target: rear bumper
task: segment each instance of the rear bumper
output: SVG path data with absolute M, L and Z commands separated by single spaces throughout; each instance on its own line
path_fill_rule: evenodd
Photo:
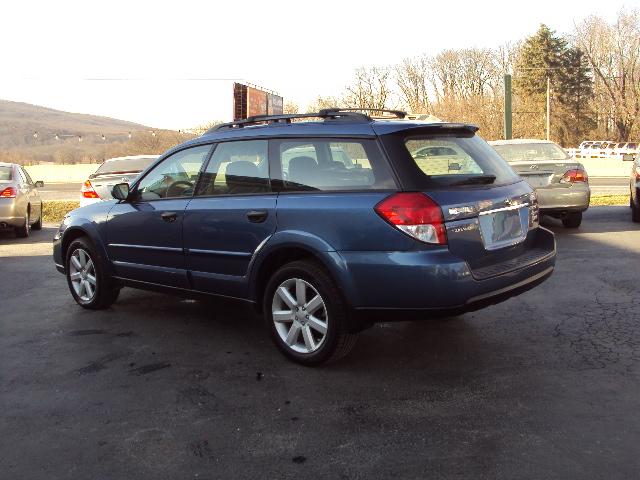
M 0 229 L 18 227 L 24 226 L 25 220 L 24 213 L 21 214 L 18 209 L 15 199 L 5 198 L 0 200 Z
M 492 276 L 481 276 L 474 272 L 465 261 L 455 256 L 445 249 L 408 252 L 341 252 L 351 281 L 349 297 L 353 308 L 357 311 L 402 311 L 421 310 L 423 317 L 447 315 L 470 311 L 503 301 L 536 286 L 550 276 L 555 266 L 556 252 L 554 235 L 549 231 L 541 227 L 537 233 L 535 249 L 539 254 L 533 256 L 530 252 L 493 269 L 497 273 Z
M 588 209 L 590 201 L 590 189 L 588 184 L 580 184 L 577 183 L 566 186 L 545 188 L 536 188 L 539 207 L 542 213 L 553 211 L 584 211 Z

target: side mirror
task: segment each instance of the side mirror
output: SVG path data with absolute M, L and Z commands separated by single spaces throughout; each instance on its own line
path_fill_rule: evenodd
M 36 181 L 35 183 L 35 187 L 38 188 L 43 188 L 44 186 L 44 182 L 42 181 Z
M 622 155 L 622 160 L 625 161 L 634 161 L 634 156 L 633 154 L 629 154 L 627 153 Z
M 128 183 L 121 183 L 115 185 L 112 189 L 112 195 L 115 199 L 120 200 L 128 200 L 130 192 Z

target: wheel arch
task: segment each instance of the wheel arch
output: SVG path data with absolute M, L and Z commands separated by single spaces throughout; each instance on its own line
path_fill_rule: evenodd
M 104 244 L 101 240 L 99 234 L 91 224 L 83 224 L 81 225 L 72 225 L 66 228 L 61 240 L 61 249 L 62 261 L 66 263 L 67 252 L 69 247 L 74 240 L 83 237 L 87 237 L 96 249 L 98 254 L 103 259 L 105 267 L 109 273 L 111 270 L 110 262 L 107 261 L 108 257 Z

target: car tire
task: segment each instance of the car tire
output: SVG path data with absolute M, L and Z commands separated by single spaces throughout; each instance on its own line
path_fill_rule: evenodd
M 30 210 L 28 207 L 25 216 L 25 221 L 24 226 L 18 227 L 15 228 L 15 233 L 17 237 L 21 238 L 25 238 L 29 237 L 30 231 Z
M 40 214 L 37 222 L 32 225 L 31 228 L 33 230 L 41 230 L 42 228 L 43 205 L 41 202 Z
M 313 366 L 338 360 L 348 354 L 356 343 L 359 334 L 346 332 L 346 325 L 349 312 L 348 307 L 339 288 L 323 267 L 314 261 L 303 260 L 290 263 L 283 266 L 273 275 L 267 285 L 264 300 L 264 317 L 272 339 L 280 351 L 291 360 L 304 365 Z
M 636 223 L 640 223 L 640 206 L 636 205 L 636 203 L 632 201 L 631 205 L 632 221 Z
M 104 261 L 88 238 L 82 237 L 73 241 L 68 248 L 65 263 L 65 274 L 70 291 L 77 304 L 86 309 L 97 310 L 107 308 L 117 300 L 120 289 L 105 271 Z
M 582 212 L 573 212 L 566 215 L 562 220 L 563 226 L 566 228 L 577 228 L 581 225 L 582 219 Z

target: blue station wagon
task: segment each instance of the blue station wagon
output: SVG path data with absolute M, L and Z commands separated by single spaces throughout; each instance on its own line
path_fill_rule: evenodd
M 431 123 L 404 120 L 404 111 L 385 111 L 380 119 L 361 110 L 327 109 L 313 114 L 260 116 L 215 127 L 203 135 L 173 148 L 142 172 L 134 184 L 118 184 L 112 190 L 115 199 L 75 210 L 65 217 L 54 239 L 54 260 L 59 271 L 65 274 L 73 299 L 85 309 L 103 309 L 115 302 L 123 286 L 195 295 L 208 294 L 250 301 L 262 312 L 273 342 L 288 358 L 309 366 L 340 358 L 351 350 L 359 332 L 380 320 L 426 319 L 463 313 L 496 303 L 534 287 L 553 274 L 556 254 L 554 234 L 539 226 L 537 195 L 477 133 L 476 126 L 452 123 Z

